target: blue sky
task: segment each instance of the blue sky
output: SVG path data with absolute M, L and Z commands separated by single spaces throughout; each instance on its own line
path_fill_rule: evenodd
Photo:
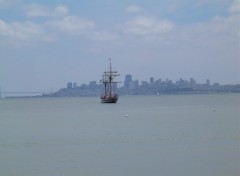
M 69 80 L 81 84 L 93 80 L 98 81 L 102 72 L 107 66 L 109 57 L 112 57 L 113 65 L 121 74 L 120 80 L 124 79 L 125 74 L 132 73 L 134 79 L 147 80 L 152 76 L 163 79 L 170 79 L 176 82 L 179 78 L 188 79 L 193 76 L 199 83 L 204 83 L 206 79 L 224 84 L 233 83 L 240 83 L 240 28 L 239 24 L 240 0 L 166 0 L 105 0 L 79 1 L 71 0 L 65 1 L 59 0 L 43 1 L 25 0 L 0 0 L 0 86 L 4 90 L 15 91 L 59 89 L 64 86 Z

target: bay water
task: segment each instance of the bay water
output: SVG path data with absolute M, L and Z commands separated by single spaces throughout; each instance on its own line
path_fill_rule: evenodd
M 116 104 L 101 104 L 98 97 L 60 98 L 28 98 L 0 99 L 0 176 L 129 176 L 240 176 L 240 94 L 212 94 L 210 95 L 172 95 L 150 96 L 121 96 Z

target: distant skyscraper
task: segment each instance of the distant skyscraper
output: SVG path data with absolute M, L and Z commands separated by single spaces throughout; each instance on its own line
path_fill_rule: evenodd
M 210 85 L 210 80 L 208 78 L 206 81 L 206 85 Z
M 150 77 L 150 84 L 153 84 L 154 82 L 154 77 Z
M 128 74 L 125 76 L 124 87 L 128 89 L 129 89 L 130 85 L 130 83 L 132 80 L 132 75 Z
M 96 89 L 97 87 L 97 82 L 96 81 L 93 81 L 89 82 L 89 88 L 92 89 Z
M 67 88 L 70 89 L 74 88 L 73 87 L 73 86 L 72 82 L 68 82 L 67 84 Z
M 190 84 L 193 85 L 191 86 L 196 85 L 196 81 L 192 78 L 190 78 Z
M 77 88 L 77 83 L 75 81 L 73 84 L 73 88 Z
M 146 81 L 141 81 L 141 86 L 146 87 L 148 87 L 149 83 Z

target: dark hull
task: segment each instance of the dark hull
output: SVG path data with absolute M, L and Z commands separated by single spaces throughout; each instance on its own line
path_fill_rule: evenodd
M 118 99 L 118 97 L 101 97 L 101 103 L 116 103 Z

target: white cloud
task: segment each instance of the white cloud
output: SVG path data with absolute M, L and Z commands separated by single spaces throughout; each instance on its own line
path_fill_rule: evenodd
M 73 35 L 79 35 L 85 32 L 90 29 L 91 29 L 95 26 L 94 22 L 80 18 L 81 17 L 71 16 L 67 16 L 57 20 L 52 21 L 48 21 L 46 24 L 51 27 L 52 27 L 56 30 L 59 30 L 66 33 L 66 34 Z
M 233 1 L 229 9 L 228 9 L 230 13 L 240 13 L 240 0 L 233 0 Z
M 220 16 L 205 22 L 185 25 L 174 25 L 173 29 L 163 35 L 160 33 L 152 33 L 157 35 L 150 35 L 149 33 L 145 34 L 143 38 L 138 36 L 134 37 L 124 36 L 123 47 L 128 48 L 124 50 L 125 58 L 130 58 L 134 65 L 140 70 L 148 66 L 151 68 L 150 75 L 154 72 L 157 74 L 170 74 L 172 73 L 179 78 L 179 74 L 185 77 L 191 75 L 198 79 L 201 77 L 210 78 L 210 79 L 214 78 L 215 81 L 223 80 L 233 82 L 240 79 L 240 47 L 239 22 L 240 18 L 236 15 L 224 17 Z M 130 34 L 137 34 L 135 33 L 127 33 Z M 149 64 L 146 65 L 147 60 Z
M 54 14 L 58 16 L 63 16 L 67 15 L 69 11 L 67 7 L 63 5 L 58 5 L 54 10 Z
M 2 20 L 0 20 L 0 34 L 3 35 L 8 35 L 12 32 L 11 31 L 7 24 Z
M 221 5 L 225 6 L 232 2 L 234 0 L 196 0 L 196 3 L 199 5 L 210 5 L 208 4 L 217 5 Z
M 3 7 L 7 7 L 17 4 L 21 2 L 21 0 L 0 0 L 0 8 Z
M 84 37 L 86 39 L 102 41 L 113 40 L 117 39 L 117 35 L 112 32 L 109 32 L 105 30 L 97 30 L 93 21 L 88 20 L 75 16 L 65 16 L 65 17 L 54 19 L 41 23 L 35 23 L 30 21 L 20 22 L 7 22 L 0 19 L 0 43 L 11 44 L 24 45 L 35 44 L 41 42 L 47 42 L 52 41 L 59 38 L 63 35 L 71 35 L 80 37 Z M 61 12 L 65 9 L 60 9 Z
M 150 35 L 159 34 L 171 31 L 173 28 L 173 23 L 167 20 L 160 20 L 155 18 L 142 16 L 138 16 L 140 17 L 137 17 L 132 20 L 128 21 L 123 24 L 123 29 L 125 33 L 137 35 Z
M 46 6 L 41 6 L 36 4 L 32 4 L 27 7 L 26 12 L 27 16 L 32 17 L 58 17 L 41 23 L 37 23 L 32 21 L 18 22 L 7 22 L 0 19 L 0 36 L 2 40 L 1 43 L 7 42 L 5 43 L 15 44 L 19 43 L 20 44 L 25 45 L 42 42 L 47 42 L 52 41 L 58 38 L 63 34 L 72 35 L 83 35 L 87 38 L 98 40 L 110 40 L 114 36 L 104 32 L 99 32 L 92 30 L 95 26 L 94 22 L 75 16 L 66 16 L 68 13 L 68 8 L 63 5 L 59 5 L 52 9 Z
M 15 43 L 19 42 L 23 44 L 22 42 L 29 43 L 27 42 L 38 41 L 47 41 L 51 40 L 51 37 L 48 35 L 46 33 L 42 27 L 42 26 L 29 21 L 20 23 L 21 22 L 18 22 L 8 23 L 2 20 L 0 20 L 0 36 L 7 37 L 11 43 L 13 40 Z
M 128 12 L 133 13 L 138 12 L 142 10 L 139 6 L 134 5 L 130 5 L 126 8 L 126 12 Z
M 26 8 L 25 14 L 29 17 L 43 17 L 51 15 L 48 13 L 50 13 L 48 9 L 45 7 L 41 6 L 37 4 L 30 4 L 32 5 L 28 5 Z
M 158 35 L 161 37 L 156 37 L 152 38 L 152 43 L 160 46 L 174 48 L 178 49 L 185 48 L 191 48 L 207 50 L 211 48 L 211 49 L 216 50 L 222 50 L 220 51 L 226 50 L 230 48 L 234 48 L 239 47 L 240 35 L 240 25 L 239 20 L 240 22 L 240 17 L 236 15 L 225 17 L 218 16 L 208 21 L 204 22 L 187 25 L 175 25 L 173 29 L 167 33 L 163 35 Z
M 102 31 L 92 31 L 94 32 L 90 33 L 89 37 L 94 40 L 103 41 L 115 40 L 119 38 L 118 37 L 117 34 L 111 33 L 112 32 Z
M 63 5 L 59 5 L 53 8 L 47 7 L 48 6 L 44 6 L 37 4 L 32 4 L 25 7 L 25 14 L 29 17 L 50 17 L 48 16 L 59 17 L 65 16 L 67 15 L 69 11 L 67 7 Z

